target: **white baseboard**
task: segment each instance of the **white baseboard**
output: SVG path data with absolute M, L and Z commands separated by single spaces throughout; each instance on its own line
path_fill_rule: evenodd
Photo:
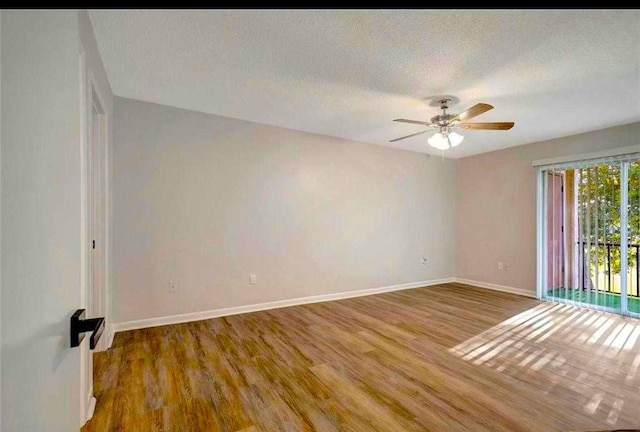
M 291 299 L 234 307 L 176 315 L 159 317 L 115 323 L 112 325 L 110 347 L 114 333 L 131 330 L 174 324 L 197 321 L 220 317 L 260 311 L 307 304 L 337 300 L 371 295 L 389 292 L 437 285 L 454 282 L 456 278 L 444 278 L 433 280 L 415 282 L 369 289 L 311 296 L 307 297 Z
M 534 298 L 536 298 L 536 293 L 533 291 L 507 286 L 484 282 L 461 278 L 454 278 L 453 282 L 477 287 L 519 295 Z

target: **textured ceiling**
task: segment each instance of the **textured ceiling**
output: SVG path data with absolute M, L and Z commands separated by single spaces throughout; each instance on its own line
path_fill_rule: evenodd
M 428 119 L 439 112 L 430 103 L 434 96 L 453 95 L 461 100 L 451 111 L 461 111 L 479 101 L 495 105 L 495 110 L 478 117 L 476 121 L 516 121 L 512 131 L 466 131 L 464 143 L 445 155 L 459 157 L 640 120 L 640 11 L 362 11 L 278 11 L 274 10 L 194 11 L 90 11 L 102 57 L 115 95 L 290 128 L 429 153 L 425 135 L 390 144 L 388 140 L 422 130 L 420 126 L 392 123 L 393 118 Z

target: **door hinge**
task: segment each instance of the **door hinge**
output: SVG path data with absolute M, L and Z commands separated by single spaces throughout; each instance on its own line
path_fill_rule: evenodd
M 92 242 L 92 249 L 96 249 L 96 242 L 94 239 Z

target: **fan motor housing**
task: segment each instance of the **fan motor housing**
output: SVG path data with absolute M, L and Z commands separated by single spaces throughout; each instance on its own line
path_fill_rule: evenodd
M 437 115 L 431 118 L 431 123 L 442 126 L 450 125 L 452 117 L 454 117 L 453 115 L 449 114 L 444 114 L 440 115 Z

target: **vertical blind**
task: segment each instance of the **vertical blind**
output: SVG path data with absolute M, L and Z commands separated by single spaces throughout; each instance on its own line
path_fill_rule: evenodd
M 595 160 L 553 165 L 542 168 L 543 202 L 542 221 L 544 249 L 542 266 L 543 282 L 542 296 L 551 301 L 570 303 L 608 311 L 640 313 L 640 302 L 638 262 L 640 258 L 640 153 Z M 622 243 L 623 237 L 627 237 L 627 260 L 622 256 L 625 251 Z M 623 198 L 629 200 L 625 210 L 620 208 Z M 627 295 L 627 307 L 623 303 L 623 290 Z M 628 220 L 624 230 L 620 221 Z

